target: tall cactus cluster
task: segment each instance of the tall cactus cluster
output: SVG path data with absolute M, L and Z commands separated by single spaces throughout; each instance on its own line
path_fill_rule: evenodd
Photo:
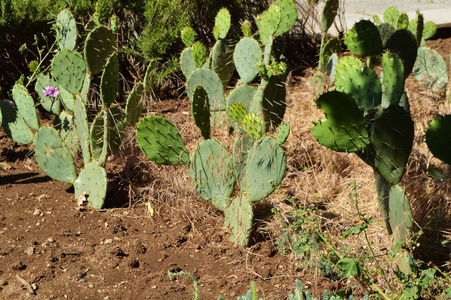
M 258 31 L 252 35 L 250 24 L 246 22 L 242 25 L 243 36 L 234 48 L 226 39 L 231 20 L 229 12 L 222 8 L 216 16 L 214 32 L 216 43 L 208 55 L 205 45 L 195 42 L 195 32 L 190 28 L 185 28 L 182 32 L 182 39 L 187 47 L 181 54 L 181 67 L 187 79 L 186 89 L 192 104 L 192 116 L 204 139 L 196 148 L 193 153 L 189 155 L 175 126 L 168 120 L 159 116 L 151 116 L 144 118 L 139 122 L 136 133 L 139 146 L 148 158 L 156 163 L 177 165 L 189 163 L 189 173 L 196 191 L 201 198 L 211 203 L 225 215 L 225 226 L 231 230 L 230 238 L 234 243 L 245 246 L 249 243 L 253 224 L 253 205 L 271 194 L 282 181 L 286 167 L 286 156 L 281 145 L 285 142 L 289 134 L 289 124 L 282 122 L 286 108 L 285 95 L 286 65 L 283 61 L 283 41 L 280 36 L 289 31 L 296 22 L 297 14 L 296 6 L 292 0 L 277 0 L 257 18 Z M 226 117 L 233 129 L 233 146 L 230 154 L 226 147 L 210 136 L 210 129 L 221 114 Z M 240 77 L 234 88 L 226 95 L 226 90 L 235 68 Z
M 53 126 L 40 124 L 34 100 L 23 83 L 16 83 L 12 91 L 15 106 L 7 101 L 0 101 L 0 121 L 6 133 L 17 142 L 25 144 L 33 143 L 38 164 L 51 178 L 74 185 L 76 198 L 83 194 L 91 206 L 99 209 L 103 206 L 107 191 L 107 175 L 104 167 L 107 157 L 117 151 L 122 140 L 125 126 L 135 124 L 141 115 L 142 109 L 139 101 L 143 88 L 141 82 L 135 85 L 127 100 L 125 116 L 115 102 L 119 86 L 119 69 L 118 58 L 115 52 L 115 36 L 110 29 L 100 26 L 87 30 L 84 42 L 80 47 L 84 53 L 77 52 L 77 30 L 74 18 L 68 10 L 63 10 L 58 16 L 56 22 L 58 50 L 52 59 L 50 73 L 42 73 L 38 76 L 34 87 L 39 97 L 39 105 L 56 116 Z M 100 85 L 101 106 L 93 120 L 89 123 L 87 110 L 91 79 L 101 72 Z M 76 155 L 81 149 L 85 166 L 78 173 L 75 162 Z
M 388 231 L 394 244 L 405 242 L 413 225 L 413 218 L 409 202 L 402 187 L 398 185 L 401 181 L 412 148 L 414 136 L 414 125 L 410 114 L 407 96 L 404 90 L 405 79 L 412 70 L 417 52 L 417 40 L 415 35 L 407 29 L 399 29 L 394 31 L 387 37 L 382 25 L 377 26 L 369 20 L 361 20 L 345 35 L 344 42 L 355 55 L 366 58 L 366 66 L 359 57 L 352 56 L 342 57 L 338 62 L 336 68 L 336 90 L 323 93 L 317 100 L 317 104 L 324 112 L 327 119 L 313 123 L 312 133 L 321 144 L 335 151 L 355 153 L 374 169 L 380 210 Z M 409 254 L 402 250 L 397 258 L 398 267 L 405 273 L 410 273 Z M 382 66 L 382 72 L 379 77 L 372 68 L 379 61 Z

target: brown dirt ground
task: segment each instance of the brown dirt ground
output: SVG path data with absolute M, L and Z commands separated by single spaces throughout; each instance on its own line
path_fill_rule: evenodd
M 295 126 L 287 147 L 289 164 L 287 178 L 275 195 L 258 207 L 256 219 L 257 229 L 250 248 L 234 247 L 225 237 L 222 215 L 197 198 L 190 185 L 186 168 L 163 167 L 147 162 L 137 150 L 136 144 L 130 132 L 120 151 L 108 163 L 110 183 L 106 209 L 98 211 L 77 206 L 71 186 L 50 179 L 37 165 L 30 148 L 14 144 L 0 131 L 0 299 L 192 299 L 193 285 L 185 276 L 171 282 L 166 272 L 183 270 L 192 274 L 198 282 L 202 299 L 216 299 L 219 295 L 231 300 L 245 294 L 251 280 L 256 281 L 260 297 L 267 299 L 286 299 L 293 290 L 295 278 L 299 278 L 318 297 L 324 288 L 336 290 L 345 286 L 347 282 L 326 280 L 316 271 L 299 270 L 291 256 L 280 255 L 275 245 L 278 226 L 269 211 L 274 203 L 281 204 L 288 190 L 296 189 L 299 201 L 311 201 L 312 196 L 302 194 L 301 190 L 308 190 L 310 183 L 295 181 L 304 176 L 317 176 L 306 171 L 306 165 L 317 165 L 320 169 L 336 168 L 335 172 L 322 187 L 327 190 L 316 194 L 325 199 L 325 209 L 340 214 L 340 207 L 330 209 L 328 197 L 336 196 L 339 185 L 350 180 L 339 181 L 338 176 L 349 176 L 356 164 L 367 173 L 371 171 L 353 158 L 333 154 L 334 163 L 322 162 L 320 155 L 310 155 L 303 150 L 326 151 L 315 143 L 309 132 L 310 123 L 321 115 L 314 107 L 313 98 L 304 78 L 293 78 L 288 87 L 288 121 L 299 123 L 300 129 Z M 157 101 L 151 112 L 170 117 L 179 128 L 190 149 L 201 139 L 191 123 L 187 99 Z M 420 99 L 435 97 L 410 80 L 407 88 L 415 110 Z M 447 57 L 451 51 L 451 39 L 439 39 L 427 43 Z M 155 215 L 150 216 L 145 204 L 149 200 L 155 209 Z M 331 218 L 333 224 L 352 222 L 352 217 L 343 220 Z M 417 198 L 412 197 L 414 208 L 422 205 Z M 412 162 L 411 173 L 415 175 L 416 165 Z M 430 120 L 434 114 L 430 114 L 420 120 Z M 375 197 L 371 186 L 369 194 Z M 425 128 L 416 128 L 423 133 Z M 420 182 L 409 183 L 418 186 Z

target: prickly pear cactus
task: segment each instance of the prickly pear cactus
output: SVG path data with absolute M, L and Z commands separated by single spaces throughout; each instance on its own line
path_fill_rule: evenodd
M 449 139 L 451 132 L 451 115 L 446 115 L 444 116 L 439 116 L 433 119 L 430 124 L 428 130 L 426 134 L 426 142 L 429 148 L 433 155 L 447 164 L 451 165 L 451 145 Z

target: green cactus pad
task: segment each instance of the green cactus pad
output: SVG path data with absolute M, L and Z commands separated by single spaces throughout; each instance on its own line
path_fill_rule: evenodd
M 410 21 L 408 27 L 409 30 L 416 36 L 417 44 L 419 47 L 423 38 L 424 19 L 422 14 L 417 11 L 417 18 Z
M 115 106 L 110 107 L 112 108 L 100 112 L 96 117 L 93 122 L 91 126 L 91 151 L 92 157 L 96 160 L 100 160 L 104 145 L 104 130 L 105 114 L 107 114 L 109 131 L 108 134 L 108 142 L 107 157 L 117 152 L 122 141 L 124 134 L 124 130 L 125 126 L 122 118 L 122 114 L 120 108 Z
M 247 113 L 247 111 L 243 104 L 239 102 L 237 102 L 232 105 L 228 111 L 228 114 L 233 121 L 238 123 L 241 122 Z
M 377 27 L 371 21 L 367 20 L 361 20 L 355 24 L 353 28 L 346 33 L 344 41 L 347 46 L 354 54 L 367 57 L 377 55 L 381 53 L 383 48 L 382 42 Z
M 227 40 L 218 40 L 215 44 L 210 54 L 211 68 L 214 71 L 218 74 L 223 84 L 225 89 L 228 85 L 230 80 L 235 70 L 235 66 L 233 60 L 233 50 L 230 46 Z
M 0 123 L 3 127 L 3 131 L 7 134 L 7 136 L 14 140 L 15 142 L 23 144 L 30 144 L 33 140 L 33 133 L 22 117 L 17 110 L 15 106 L 11 104 L 6 100 L 0 100 Z
M 181 37 L 182 41 L 186 47 L 191 47 L 195 40 L 195 33 L 192 27 L 186 27 L 182 29 L 181 33 Z
M 386 181 L 382 176 L 375 171 L 375 175 L 378 198 L 381 215 L 385 222 L 387 230 L 394 244 L 398 242 L 405 242 L 409 238 L 414 222 L 412 213 L 409 201 L 402 187 L 398 186 L 393 186 Z M 403 274 L 409 274 L 411 270 L 409 255 L 406 250 L 402 249 L 393 260 Z
M 201 198 L 212 203 L 216 208 L 222 211 L 226 208 L 230 201 L 230 196 L 233 191 L 235 183 L 235 178 L 233 170 L 233 163 L 232 159 L 225 148 L 218 142 L 215 140 L 209 139 L 201 142 L 191 156 L 191 162 L 189 168 L 189 173 L 194 183 L 195 190 Z
M 262 127 L 263 122 L 262 120 L 257 114 L 253 113 L 249 113 L 244 116 L 244 117 L 241 122 L 242 127 L 248 135 L 254 139 L 260 139 L 262 135 L 263 131 L 263 125 Z
M 388 23 L 394 26 L 396 26 L 399 15 L 399 11 L 394 7 L 390 7 L 386 9 L 384 13 L 384 19 L 385 23 Z
M 119 64 L 117 54 L 113 53 L 108 59 L 106 65 L 102 74 L 100 86 L 100 91 L 103 107 L 106 108 L 110 107 L 112 103 L 116 100 L 119 87 Z
M 232 116 L 230 111 L 233 105 L 237 103 L 241 103 L 246 112 L 249 110 L 250 103 L 254 96 L 258 88 L 250 85 L 244 84 L 235 88 L 229 95 L 227 99 L 226 106 L 227 115 L 229 120 L 231 124 L 235 127 L 237 121 Z
M 426 40 L 434 36 L 436 32 L 437 28 L 436 24 L 434 22 L 430 21 L 424 23 L 423 34 L 423 40 Z
M 445 92 L 448 85 L 449 78 L 448 77 L 448 70 L 447 66 L 443 57 L 434 50 L 426 47 L 419 47 L 418 50 L 418 56 L 416 62 L 414 66 L 413 73 L 418 81 L 425 87 L 430 89 L 435 92 L 440 93 Z
M 79 139 L 81 149 L 82 149 L 84 163 L 87 164 L 91 162 L 90 137 L 88 120 L 86 107 L 80 95 L 77 94 L 74 105 L 74 121 Z
M 179 132 L 172 122 L 163 117 L 157 116 L 150 116 L 140 120 L 137 127 L 136 135 L 139 146 L 148 159 L 155 162 L 154 163 L 176 165 L 185 164 L 189 162 L 189 156 Z
M 144 84 L 140 83 L 135 84 L 127 99 L 125 111 L 125 119 L 126 125 L 131 126 L 135 126 L 141 117 L 144 109 L 144 102 L 142 101 L 142 97 L 144 88 Z
M 201 68 L 205 63 L 207 59 L 207 51 L 205 46 L 200 42 L 195 42 L 192 47 L 192 52 L 191 52 L 193 60 L 197 68 Z
M 194 90 L 198 85 L 202 85 L 208 94 L 208 98 L 210 106 L 210 111 L 215 111 L 224 110 L 226 106 L 225 103 L 225 99 L 222 82 L 218 75 L 213 71 L 209 69 L 203 68 L 198 68 L 192 72 L 187 81 L 187 93 L 190 98 L 192 98 Z
M 377 26 L 379 33 L 381 37 L 382 44 L 385 45 L 388 40 L 392 34 L 396 31 L 395 26 L 394 28 L 391 24 L 385 23 L 383 23 Z
M 87 62 L 87 68 L 88 72 L 92 75 L 96 74 L 102 71 L 108 59 L 115 50 L 116 42 L 115 35 L 110 29 L 100 26 L 93 29 L 89 34 L 86 39 L 84 50 L 84 56 Z
M 416 37 L 412 33 L 412 32 L 406 29 L 402 29 L 394 32 L 388 40 L 385 46 L 386 49 L 390 50 L 390 52 L 397 53 L 403 61 L 404 65 L 404 74 L 406 79 L 411 72 L 414 65 L 417 55 L 417 46 Z
M 88 205 L 96 209 L 101 209 L 104 204 L 107 192 L 107 186 L 108 182 L 107 178 L 107 174 L 104 168 L 98 165 L 97 162 L 91 162 L 85 166 L 74 183 L 75 194 L 75 198 L 78 199 L 83 192 L 88 201 Z
M 252 36 L 252 28 L 251 23 L 247 20 L 246 20 L 242 23 L 241 30 L 244 37 L 248 37 Z
M 58 90 L 60 91 L 59 97 L 60 101 L 63 105 L 64 109 L 69 112 L 73 112 L 74 109 L 75 95 L 69 92 L 61 86 L 58 86 Z
M 82 89 L 80 93 L 81 98 L 85 104 L 88 102 L 88 96 L 90 91 L 91 79 L 91 75 L 88 73 L 86 73 L 84 80 Z
M 235 132 L 235 137 L 233 146 L 232 150 L 233 156 L 232 156 L 234 164 L 234 172 L 241 189 L 244 182 L 246 167 L 246 162 L 249 151 L 254 143 L 254 139 L 249 136 L 240 126 Z
M 243 83 L 249 83 L 255 79 L 258 74 L 258 70 L 257 65 L 263 60 L 263 55 L 260 44 L 252 37 L 247 37 L 241 39 L 236 46 L 233 55 L 235 66 L 240 77 Z
M 215 26 L 218 30 L 218 35 L 217 39 L 225 39 L 229 31 L 231 24 L 231 16 L 229 12 L 226 8 L 221 8 L 215 18 Z
M 368 150 L 370 157 L 370 164 L 376 168 L 379 174 L 385 178 L 385 180 L 394 185 L 400 182 L 412 148 L 414 135 L 414 125 L 409 113 L 399 106 L 390 106 L 382 111 L 382 113 L 374 122 L 371 131 L 371 146 Z
M 404 67 L 402 61 L 396 53 L 385 52 L 382 57 L 383 79 L 383 85 L 385 89 L 385 94 L 390 105 L 398 105 L 399 102 L 404 90 L 405 79 L 404 74 Z
M 274 36 L 282 19 L 282 15 L 280 6 L 273 2 L 270 7 L 259 16 L 256 19 L 259 30 L 260 36 L 261 41 L 265 44 L 269 36 Z
M 54 87 L 58 86 L 57 82 L 50 78 L 48 74 L 40 73 L 37 78 L 35 85 L 35 91 L 38 93 L 42 107 L 49 112 L 58 115 L 61 111 L 61 104 L 59 100 L 60 97 L 56 98 L 49 96 L 45 96 L 43 92 L 47 86 L 52 86 Z
M 56 35 L 57 33 L 56 39 L 58 43 L 59 50 L 66 49 L 71 49 L 71 50 L 75 49 L 77 40 L 77 31 L 76 22 L 71 12 L 65 9 L 60 12 L 57 17 L 56 22 Z
M 75 165 L 74 159 L 68 147 L 63 142 L 60 137 L 58 132 L 54 127 L 44 126 L 37 131 L 33 139 L 33 143 L 35 147 L 35 151 L 36 159 L 40 167 L 53 179 L 67 183 L 73 183 L 77 177 L 77 173 Z
M 229 238 L 232 243 L 245 247 L 249 244 L 250 238 L 252 232 L 253 214 L 253 209 L 251 204 L 249 203 L 244 195 L 241 195 L 233 200 L 230 205 L 226 208 L 224 212 L 225 218 L 224 223 L 224 227 L 229 228 L 231 232 Z
M 74 122 L 74 117 L 63 110 L 60 115 L 56 116 L 53 122 L 54 128 L 58 130 L 62 141 L 68 147 L 72 153 L 77 153 L 79 148 L 79 140 L 76 128 Z
M 283 123 L 278 127 L 277 140 L 278 144 L 281 145 L 285 143 L 290 133 L 290 123 Z
M 264 117 L 264 121 L 266 125 L 266 131 L 272 130 L 276 128 L 280 125 L 283 120 L 286 109 L 286 92 L 285 83 L 286 79 L 285 74 L 279 74 L 269 78 L 267 85 L 264 89 L 263 94 L 262 109 Z
M 341 51 L 341 44 L 340 39 L 339 39 L 335 37 L 327 41 L 327 42 L 324 46 L 322 54 L 320 57 L 320 61 L 319 65 L 322 66 L 326 67 L 329 59 L 331 55 L 335 53 L 335 54 L 340 55 Z
M 37 112 L 33 98 L 29 94 L 27 89 L 20 83 L 16 83 L 13 88 L 12 92 L 12 96 L 16 105 L 18 111 L 28 125 L 34 129 L 38 129 L 40 125 L 39 119 L 37 113 Z
M 330 86 L 334 84 L 336 80 L 336 68 L 338 64 L 339 58 L 337 54 L 335 53 L 333 53 L 329 58 L 328 63 L 327 61 L 326 74 L 328 75 L 329 79 L 329 84 Z
M 381 21 L 378 15 L 373 15 L 372 18 L 373 18 L 373 22 L 377 25 L 380 25 L 381 23 Z
M 283 149 L 273 137 L 265 136 L 254 143 L 247 156 L 245 174 L 243 186 L 243 191 L 246 193 L 248 202 L 256 202 L 262 200 L 274 191 L 277 186 L 281 183 L 286 169 L 286 156 Z
M 342 92 L 332 91 L 321 95 L 317 101 L 318 107 L 322 109 L 327 119 L 323 121 L 314 122 L 314 126 L 312 129 L 312 133 L 319 143 L 333 150 L 341 152 L 354 152 L 359 151 L 365 148 L 369 142 L 369 137 L 364 122 L 362 114 L 356 103 L 352 97 Z
M 187 78 L 188 79 L 191 72 L 195 70 L 197 68 L 192 55 L 192 49 L 190 48 L 185 48 L 181 54 L 180 61 L 180 66 L 183 73 L 186 79 Z
M 274 36 L 279 36 L 289 31 L 295 24 L 297 20 L 298 14 L 297 8 L 295 3 L 291 0 L 277 0 L 275 3 L 277 4 L 281 12 L 281 19 L 276 32 L 275 32 Z
M 339 5 L 339 1 L 337 0 L 326 0 L 324 4 L 324 5 L 321 18 L 321 30 L 323 33 L 327 32 L 327 31 L 333 23 L 337 14 L 338 9 Z
M 59 85 L 60 85 L 68 91 L 73 94 L 80 92 L 83 86 L 86 74 L 86 63 L 81 54 L 74 50 L 63 49 L 55 55 L 52 61 L 51 68 L 52 76 L 57 80 Z
M 355 65 L 353 64 L 347 64 L 352 61 L 344 61 L 344 65 L 340 62 L 343 60 L 339 60 L 337 67 L 336 80 L 336 90 L 339 91 L 344 92 L 353 96 L 355 101 L 359 107 L 368 110 L 374 109 L 376 107 L 381 103 L 382 91 L 382 87 L 379 79 L 374 71 L 367 67 L 360 67 L 360 64 Z M 344 68 L 348 65 L 351 67 Z
M 195 88 L 193 95 L 192 102 L 192 115 L 196 125 L 201 131 L 201 133 L 204 139 L 210 139 L 210 113 L 207 93 L 203 87 L 200 85 Z
M 450 141 L 451 133 L 451 115 L 447 115 L 443 116 L 439 116 L 432 120 L 430 124 L 426 134 L 426 142 L 429 148 L 433 155 L 447 164 L 451 165 L 451 145 Z
M 406 13 L 401 13 L 398 17 L 396 24 L 396 28 L 397 30 L 402 29 L 406 29 L 408 27 L 409 23 L 409 19 Z

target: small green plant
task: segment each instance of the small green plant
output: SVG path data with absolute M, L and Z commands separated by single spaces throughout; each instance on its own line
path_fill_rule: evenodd
M 34 100 L 22 82 L 17 82 L 12 90 L 13 105 L 6 101 L 0 101 L 0 121 L 6 134 L 17 142 L 25 144 L 33 143 L 38 164 L 51 178 L 74 185 L 76 198 L 84 196 L 90 206 L 100 209 L 104 205 L 107 189 L 107 175 L 104 167 L 107 157 L 116 152 L 122 140 L 125 126 L 135 124 L 143 111 L 139 101 L 143 86 L 140 82 L 136 85 L 128 98 L 125 116 L 115 103 L 119 86 L 119 71 L 118 58 L 115 52 L 115 34 L 109 29 L 100 25 L 85 33 L 87 37 L 82 46 L 83 54 L 75 50 L 77 43 L 77 30 L 74 18 L 68 10 L 62 10 L 58 16 L 56 22 L 56 41 L 58 50 L 51 61 L 51 73 L 42 72 L 32 78 L 35 82 L 35 90 L 39 96 L 39 104 L 49 112 L 56 115 L 54 126 L 40 125 Z M 101 72 L 100 85 L 101 108 L 97 113 L 92 122 L 88 123 L 88 98 L 92 77 Z M 83 154 L 84 167 L 78 174 L 74 157 L 80 148 Z M 42 65 L 38 62 L 37 69 Z
M 297 18 L 296 5 L 290 0 L 278 0 L 272 4 L 270 8 L 256 19 L 260 30 L 252 36 L 245 36 L 237 43 L 233 52 L 225 39 L 230 27 L 230 15 L 227 10 L 221 9 L 216 18 L 214 33 L 217 42 L 209 56 L 203 44 L 194 41 L 194 31 L 186 27 L 182 33 L 182 38 L 187 47 L 181 55 L 181 66 L 187 78 L 186 92 L 192 101 L 192 113 L 195 123 L 199 128 L 204 139 L 190 156 L 187 151 L 176 127 L 167 119 L 157 116 L 146 117 L 139 122 L 136 134 L 139 146 L 147 157 L 155 163 L 176 165 L 190 163 L 189 170 L 196 191 L 201 198 L 211 203 L 225 214 L 225 226 L 231 230 L 230 239 L 236 244 L 247 246 L 252 232 L 253 220 L 253 204 L 269 196 L 282 181 L 286 167 L 286 157 L 282 146 L 289 133 L 289 125 L 280 126 L 286 109 L 284 80 L 286 75 L 286 66 L 281 59 L 281 51 L 277 51 L 277 37 L 290 30 Z M 222 115 L 222 120 L 229 120 L 234 128 L 233 155 L 221 144 L 210 137 L 210 129 Z M 227 97 L 224 90 L 230 79 L 232 68 L 233 63 L 241 79 Z M 236 182 L 241 191 L 232 197 Z M 244 25 L 244 32 L 249 35 L 249 27 Z M 273 132 L 279 127 L 277 134 Z
M 194 287 L 194 291 L 193 300 L 200 300 L 199 289 L 197 282 L 197 281 L 193 275 L 187 272 L 183 271 L 175 272 L 175 273 L 168 270 L 168 274 L 169 278 L 171 281 L 175 279 L 176 277 L 181 276 L 186 276 L 190 279 L 192 280 Z

